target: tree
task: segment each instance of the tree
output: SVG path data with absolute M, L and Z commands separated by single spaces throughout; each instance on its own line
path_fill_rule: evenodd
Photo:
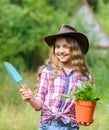
M 38 66 L 40 65 L 47 56 L 47 54 L 48 48 L 46 44 L 44 44 L 43 38 L 45 35 L 53 33 L 56 28 L 58 28 L 60 24 L 65 23 L 66 23 L 66 18 L 67 20 L 69 10 L 63 11 L 64 7 L 66 3 L 62 5 L 56 9 L 55 7 L 59 5 L 57 3 L 57 5 L 49 3 L 51 1 L 42 0 L 44 1 L 36 0 L 22 0 L 21 3 L 23 4 L 17 4 L 21 1 L 15 0 L 11 1 L 7 0 L 1 0 L 0 3 L 0 10 L 1 14 L 0 25 L 0 37 L 1 35 L 0 42 L 0 56 L 3 61 L 6 60 L 16 64 L 16 66 L 20 67 L 20 69 L 29 68 L 29 69 L 33 67 L 36 68 L 34 64 Z M 72 10 L 72 9 L 70 4 L 66 5 L 66 9 L 68 9 Z
M 37 53 L 36 55 L 39 55 L 39 57 L 41 56 L 39 63 L 44 59 L 46 55 L 46 45 L 45 48 L 43 43 L 43 48 L 39 47 L 42 43 L 43 41 L 42 37 L 44 36 L 48 29 L 50 19 L 51 21 L 53 17 L 49 16 L 49 12 L 53 13 L 53 9 L 51 7 L 45 6 L 45 0 L 44 0 L 37 3 L 37 2 L 33 4 L 29 5 L 27 4 L 29 3 L 23 3 L 24 7 L 22 8 L 21 6 L 15 5 L 12 4 L 6 1 L 5 0 L 6 4 L 3 3 L 2 2 L 4 1 L 0 1 L 2 4 L 0 4 L 1 5 L 0 10 L 1 14 L 0 25 L 0 37 L 1 35 L 0 42 L 0 55 L 2 60 L 6 60 L 11 62 L 15 62 L 17 66 L 21 66 L 22 65 L 29 60 L 29 61 L 27 65 L 28 67 L 31 62 L 30 61 L 33 57 L 30 58 L 29 54 L 34 54 L 35 49 Z M 44 53 L 42 57 L 42 55 L 41 52 Z

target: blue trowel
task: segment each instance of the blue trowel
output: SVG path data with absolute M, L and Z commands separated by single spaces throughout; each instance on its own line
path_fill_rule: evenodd
M 12 79 L 14 83 L 17 83 L 21 86 L 23 86 L 22 83 L 23 78 L 22 77 L 19 73 L 14 67 L 13 65 L 7 62 L 4 62 L 5 67 L 8 73 Z

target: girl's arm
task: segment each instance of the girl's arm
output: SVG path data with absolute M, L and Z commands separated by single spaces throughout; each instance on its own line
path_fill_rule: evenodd
M 42 108 L 42 104 L 43 104 L 45 100 L 45 96 L 48 90 L 50 75 L 51 69 L 50 69 L 47 67 L 43 69 L 40 77 L 40 82 L 38 92 L 36 95 L 33 95 L 33 92 L 29 89 L 27 85 L 23 85 L 23 87 L 19 90 L 21 94 L 22 98 L 24 101 L 28 101 L 35 110 L 40 110 Z

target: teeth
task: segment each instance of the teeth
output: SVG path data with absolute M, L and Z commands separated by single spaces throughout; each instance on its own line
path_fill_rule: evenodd
M 64 55 L 59 55 L 62 56 L 66 56 Z

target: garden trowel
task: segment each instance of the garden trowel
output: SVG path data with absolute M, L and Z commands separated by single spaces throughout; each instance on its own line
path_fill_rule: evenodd
M 14 67 L 13 65 L 7 62 L 4 62 L 5 67 L 8 73 L 12 79 L 14 83 L 18 83 L 21 87 L 22 85 L 21 81 L 23 80 L 21 75 L 19 73 Z

